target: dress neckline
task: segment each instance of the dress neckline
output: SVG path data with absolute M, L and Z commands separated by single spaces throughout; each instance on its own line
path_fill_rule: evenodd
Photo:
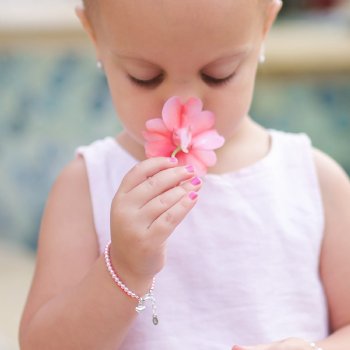
M 256 172 L 265 168 L 270 163 L 273 158 L 276 151 L 277 135 L 277 131 L 273 129 L 266 129 L 270 137 L 270 145 L 268 153 L 263 157 L 251 164 L 236 170 L 218 174 L 214 173 L 208 173 L 202 177 L 205 179 L 212 179 L 214 180 L 229 177 L 241 177 L 248 176 Z M 137 164 L 139 161 L 120 145 L 116 138 L 112 137 L 107 137 L 112 143 L 114 147 L 133 163 Z

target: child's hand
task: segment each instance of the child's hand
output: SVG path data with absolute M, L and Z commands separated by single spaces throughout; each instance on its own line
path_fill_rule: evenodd
M 296 338 L 289 338 L 269 344 L 260 345 L 252 346 L 240 346 L 236 345 L 231 349 L 234 350 L 318 350 L 316 349 L 322 350 L 321 348 L 317 347 L 314 343 L 310 343 L 302 339 Z
M 121 279 L 125 279 L 126 284 L 130 281 L 148 281 L 163 268 L 165 261 L 165 244 L 168 238 L 175 228 L 184 218 L 196 202 L 197 195 L 194 191 L 198 191 L 202 182 L 196 177 L 191 166 L 178 166 L 176 158 L 152 158 L 144 161 L 135 166 L 124 178 L 113 200 L 111 210 L 111 254 L 112 262 Z

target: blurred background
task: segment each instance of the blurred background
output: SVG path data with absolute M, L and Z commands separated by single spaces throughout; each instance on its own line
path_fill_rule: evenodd
M 40 219 L 47 196 L 53 182 L 64 165 L 73 158 L 76 147 L 108 135 L 115 135 L 120 127 L 115 116 L 104 76 L 96 68 L 94 53 L 74 14 L 75 0 L 0 0 L 0 350 L 18 350 L 17 339 L 18 323 L 33 272 Z M 264 126 L 288 131 L 309 133 L 314 145 L 332 156 L 350 173 L 350 0 L 284 0 L 284 7 L 267 43 L 267 62 L 259 69 L 255 97 L 251 111 L 252 116 Z

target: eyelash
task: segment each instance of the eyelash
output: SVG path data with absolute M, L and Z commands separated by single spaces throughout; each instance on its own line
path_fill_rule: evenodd
M 219 79 L 208 76 L 204 74 L 202 74 L 202 78 L 207 84 L 212 85 L 221 86 L 226 84 L 230 82 L 235 75 L 235 73 L 233 73 L 227 77 Z
M 150 80 L 140 80 L 130 75 L 129 76 L 130 80 L 134 83 L 142 87 L 149 88 L 155 87 L 156 86 L 163 81 L 163 74 L 161 74 Z M 203 80 L 209 85 L 222 86 L 230 82 L 231 80 L 235 75 L 235 73 L 232 74 L 225 78 L 219 79 L 211 77 L 202 73 L 201 75 Z
M 131 80 L 131 81 L 140 86 L 145 87 L 152 87 L 159 84 L 162 80 L 163 79 L 163 75 L 161 74 L 157 76 L 156 77 L 149 80 L 140 80 L 136 78 L 132 77 L 134 76 L 129 75 L 129 77 Z

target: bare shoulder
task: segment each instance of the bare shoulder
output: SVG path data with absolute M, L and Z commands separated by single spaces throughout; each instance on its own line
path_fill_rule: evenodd
M 81 156 L 78 156 L 67 165 L 58 177 L 53 186 L 47 202 L 43 217 L 39 240 L 39 254 L 40 256 L 42 246 L 47 240 L 53 243 L 59 243 L 61 240 L 66 245 L 65 249 L 72 247 L 75 249 L 79 248 L 79 256 L 83 255 L 82 248 L 89 251 L 91 241 L 87 238 L 94 238 L 93 241 L 97 243 L 93 220 L 93 216 L 88 177 L 85 162 Z M 95 257 L 98 250 L 97 244 L 92 247 Z M 79 247 L 73 246 L 77 241 L 81 244 Z
M 345 277 L 350 275 L 350 183 L 349 178 L 345 171 L 331 157 L 316 149 L 314 151 L 314 158 L 320 185 L 322 195 L 325 217 L 325 229 L 321 255 L 320 268 L 321 276 L 325 289 L 329 306 L 331 326 L 332 330 L 338 329 L 350 323 L 350 300 L 348 296 L 350 295 L 350 279 Z
M 344 189 L 350 191 L 350 183 L 348 175 L 346 173 L 336 161 L 326 154 L 318 149 L 314 149 L 313 152 L 316 167 L 318 175 L 322 193 L 326 200 L 328 196 L 332 197 L 337 194 L 333 190 L 339 190 Z
M 92 210 L 87 173 L 84 160 L 79 156 L 69 163 L 63 170 L 55 182 L 49 195 L 43 215 L 41 224 L 35 272 L 22 319 L 21 330 L 26 327 L 31 318 L 38 310 L 44 304 L 52 298 L 78 283 L 91 267 L 98 257 L 98 244 L 94 228 Z

